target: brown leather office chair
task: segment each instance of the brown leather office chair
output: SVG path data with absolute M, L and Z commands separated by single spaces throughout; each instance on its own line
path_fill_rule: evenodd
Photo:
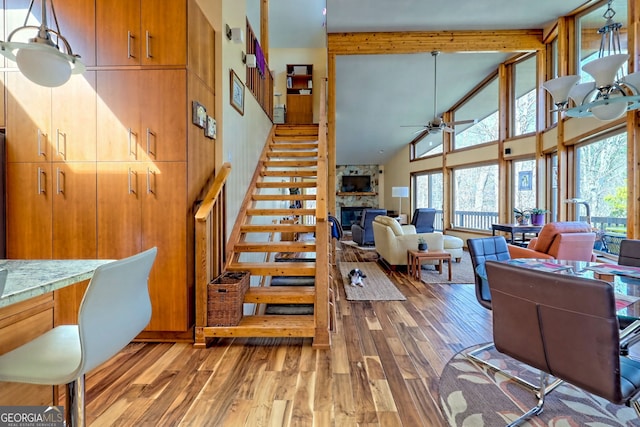
M 554 222 L 546 224 L 541 230 L 538 237 L 531 239 L 528 244 L 527 249 L 513 245 L 509 245 L 509 251 L 512 258 L 528 258 L 574 260 L 587 262 L 596 260 L 593 250 L 596 235 L 589 224 L 585 222 L 575 221 L 570 222 Z
M 637 400 L 640 389 L 640 362 L 620 356 L 620 342 L 613 287 L 607 282 L 562 274 L 538 271 L 487 260 L 486 267 L 492 299 L 493 325 L 494 342 L 498 351 L 538 369 L 542 372 L 540 384 L 542 391 L 537 405 L 509 425 L 518 425 L 541 412 L 544 404 L 546 377 L 552 375 L 574 385 L 617 404 L 633 406 L 640 416 L 640 407 Z

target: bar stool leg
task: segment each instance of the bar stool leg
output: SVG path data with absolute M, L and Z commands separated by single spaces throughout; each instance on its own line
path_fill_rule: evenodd
M 85 378 L 83 374 L 82 376 L 71 382 L 66 385 L 65 408 L 65 417 L 66 425 L 72 427 L 85 427 L 86 423 L 85 416 Z

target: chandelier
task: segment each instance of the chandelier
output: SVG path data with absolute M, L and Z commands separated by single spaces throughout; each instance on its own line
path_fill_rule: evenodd
M 593 117 L 604 121 L 615 120 L 627 112 L 640 108 L 640 71 L 621 77 L 621 67 L 628 60 L 629 55 L 621 52 L 620 41 L 620 30 L 623 24 L 613 21 L 615 12 L 611 7 L 612 0 L 608 0 L 607 11 L 602 15 L 606 20 L 605 25 L 597 30 L 601 37 L 598 58 L 584 65 L 582 70 L 592 76 L 595 81 L 577 84 L 580 79 L 579 75 L 570 75 L 557 78 L 544 82 L 543 86 L 552 96 L 557 111 L 563 112 L 570 117 Z
M 85 71 L 85 66 L 80 60 L 80 56 L 74 54 L 68 42 L 60 32 L 52 0 L 51 5 L 51 13 L 56 27 L 55 31 L 47 27 L 47 0 L 41 0 L 42 16 L 40 26 L 27 25 L 35 0 L 31 0 L 23 26 L 12 31 L 6 41 L 0 41 L 0 54 L 11 60 L 16 62 L 19 69 L 27 78 L 37 84 L 48 87 L 57 87 L 67 82 L 72 74 L 79 74 Z M 19 42 L 11 42 L 12 38 L 16 33 L 25 29 L 38 31 L 34 37 L 29 39 L 27 43 Z M 62 43 L 63 49 L 58 45 Z

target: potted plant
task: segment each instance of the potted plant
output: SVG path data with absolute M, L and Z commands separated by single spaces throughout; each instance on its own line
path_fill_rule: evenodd
M 548 210 L 539 208 L 531 208 L 530 211 L 531 217 L 531 221 L 532 225 L 536 225 L 539 226 L 544 224 L 545 220 L 545 214 L 549 212 Z
M 418 239 L 418 250 L 421 251 L 426 251 L 428 248 L 428 246 L 424 238 L 420 237 Z
M 530 211 L 526 210 L 522 210 L 517 208 L 513 208 L 513 211 L 515 215 L 515 219 L 517 224 L 520 225 L 527 225 L 529 224 L 530 214 L 531 216 Z

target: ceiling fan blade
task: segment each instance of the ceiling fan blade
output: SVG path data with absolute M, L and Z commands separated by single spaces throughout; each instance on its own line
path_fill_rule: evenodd
M 425 128 L 428 126 L 424 125 L 402 125 L 399 127 L 418 127 Z
M 463 120 L 450 122 L 449 121 L 448 126 L 452 126 L 466 124 L 475 124 L 477 123 L 477 119 L 472 119 L 468 120 Z

